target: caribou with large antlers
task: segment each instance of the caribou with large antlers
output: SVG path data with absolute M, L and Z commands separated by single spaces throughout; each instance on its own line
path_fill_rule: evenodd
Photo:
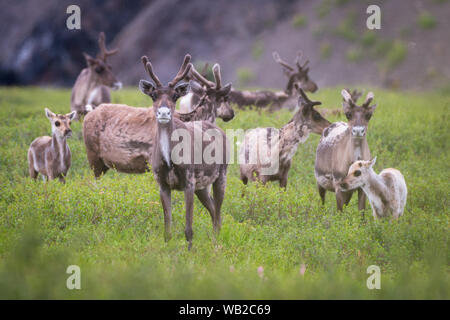
M 292 159 L 296 152 L 299 143 L 304 143 L 311 132 L 315 133 L 320 135 L 325 128 L 330 125 L 330 122 L 321 116 L 313 107 L 321 104 L 321 102 L 311 101 L 306 95 L 302 89 L 295 83 L 295 88 L 299 91 L 300 96 L 298 100 L 298 110 L 290 121 L 279 130 L 274 128 L 259 128 L 253 129 L 246 133 L 243 143 L 240 150 L 240 177 L 244 184 L 247 184 L 248 180 L 253 181 L 258 180 L 264 184 L 268 181 L 279 181 L 281 187 L 286 188 L 288 177 L 288 173 L 291 165 Z
M 314 92 L 318 89 L 317 85 L 309 77 L 309 68 L 306 67 L 310 60 L 306 60 L 303 64 L 300 63 L 303 53 L 299 51 L 296 58 L 295 63 L 296 68 L 292 67 L 288 63 L 281 59 L 277 52 L 273 52 L 273 59 L 282 66 L 284 72 L 288 77 L 288 82 L 284 91 L 271 91 L 267 90 L 253 91 L 239 91 L 232 88 L 230 95 L 231 102 L 237 104 L 239 108 L 246 106 L 266 107 L 270 105 L 272 109 L 275 109 L 292 104 L 296 106 L 298 94 L 294 87 L 296 85 L 305 91 Z
M 193 67 L 191 68 L 190 72 L 186 78 L 190 80 L 190 86 L 191 92 L 184 96 L 181 100 L 189 96 L 189 101 L 180 101 L 180 112 L 181 110 L 181 102 L 184 103 L 183 111 L 188 110 L 192 110 L 187 113 L 179 113 L 180 118 L 183 121 L 206 120 L 215 123 L 216 116 L 226 121 L 233 119 L 234 115 L 234 111 L 230 105 L 229 100 L 229 95 L 231 87 L 231 82 L 222 87 L 220 68 L 220 64 L 216 64 L 212 67 L 215 83 L 210 81 L 200 73 Z
M 344 89 L 341 93 L 343 97 L 343 109 L 348 122 L 335 122 L 323 131 L 316 153 L 315 168 L 315 175 L 322 203 L 324 203 L 326 191 L 336 192 L 337 210 L 342 210 L 344 204 L 348 204 L 354 190 L 344 191 L 339 187 L 339 181 L 347 175 L 350 166 L 357 160 L 370 160 L 370 152 L 366 137 L 368 123 L 377 105 L 370 105 L 374 97 L 373 93 L 369 92 L 364 103 L 360 106 L 357 105 L 348 91 Z M 366 197 L 362 190 L 358 189 L 358 209 L 362 211 L 365 207 L 365 201 Z
M 195 194 L 211 215 L 214 231 L 219 232 L 221 224 L 221 217 L 220 212 L 225 193 L 227 164 L 227 151 L 228 143 L 224 132 L 218 127 L 209 121 L 195 122 L 183 122 L 174 116 L 176 100 L 188 92 L 188 83 L 177 84 L 189 71 L 192 66 L 189 62 L 190 56 L 186 55 L 183 64 L 175 78 L 165 86 L 160 81 L 154 72 L 152 65 L 146 56 L 142 58 L 143 62 L 154 83 L 141 79 L 139 86 L 141 91 L 152 98 L 154 114 L 156 115 L 156 132 L 151 164 L 156 179 L 160 187 L 160 196 L 164 212 L 165 230 L 165 240 L 169 240 L 171 236 L 171 190 L 179 190 L 184 191 L 186 212 L 186 220 L 185 235 L 188 242 L 188 248 L 192 248 L 193 228 L 193 206 Z M 213 150 L 207 160 L 202 151 Z M 209 196 L 209 185 L 212 185 L 214 197 Z M 182 138 L 181 142 L 175 143 L 174 137 Z M 174 152 L 176 147 L 179 153 Z M 181 143 L 183 148 L 178 148 Z
M 98 42 L 100 51 L 95 59 L 86 53 L 83 53 L 87 64 L 87 68 L 83 69 L 77 79 L 72 90 L 71 101 L 71 110 L 76 111 L 78 117 L 86 114 L 94 109 L 102 103 L 107 103 L 111 101 L 109 88 L 116 90 L 120 89 L 122 85 L 116 78 L 113 73 L 111 67 L 107 62 L 107 57 L 117 53 L 118 49 L 111 50 L 107 50 L 105 44 L 105 36 L 102 31 L 99 36 Z
M 111 168 L 123 173 L 143 173 L 148 171 L 156 132 L 156 120 L 152 108 L 141 108 L 133 107 L 122 104 L 102 104 L 84 118 L 83 131 L 88 160 L 95 176 L 98 178 Z M 215 116 L 221 117 L 226 122 L 234 116 L 233 110 L 225 100 L 227 96 L 226 91 L 230 84 L 222 87 L 220 81 L 220 67 L 217 63 L 214 67 L 218 83 L 206 89 L 195 82 L 191 81 L 192 88 L 202 96 L 191 113 L 174 113 L 174 116 L 184 122 L 205 120 L 215 123 Z

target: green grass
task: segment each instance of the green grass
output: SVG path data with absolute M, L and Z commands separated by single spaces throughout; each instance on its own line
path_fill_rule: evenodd
M 292 25 L 296 28 L 300 28 L 298 29 L 305 27 L 307 24 L 307 18 L 306 16 L 301 14 L 296 14 L 292 19 Z
M 436 26 L 436 22 L 437 23 L 435 18 L 431 13 L 427 11 L 422 11 L 424 12 L 421 12 L 417 19 L 417 23 L 419 27 L 426 30 L 428 29 L 432 29 Z
M 389 166 L 402 170 L 408 186 L 408 200 L 404 215 L 397 223 L 386 219 L 374 221 L 368 208 L 363 218 L 357 210 L 355 197 L 343 212 L 337 212 L 333 194 L 328 193 L 325 207 L 320 205 L 314 177 L 314 157 L 319 137 L 315 134 L 299 147 L 290 171 L 287 191 L 280 190 L 277 184 L 243 186 L 238 177 L 239 167 L 235 164 L 229 166 L 227 190 L 223 207 L 223 226 L 220 235 L 214 241 L 210 217 L 196 199 L 195 206 L 193 250 L 188 252 L 184 234 L 184 205 L 182 192 L 173 192 L 173 239 L 166 244 L 163 239 L 163 217 L 156 183 L 152 174 L 130 175 L 109 172 L 96 182 L 89 170 L 78 122 L 73 124 L 74 136 L 69 142 L 74 159 L 65 185 L 55 182 L 31 181 L 27 174 L 26 150 L 34 137 L 49 134 L 50 128 L 43 110 L 45 106 L 58 113 L 69 112 L 70 90 L 36 88 L 0 88 L 0 250 L 0 298 L 36 298 L 51 299 L 100 298 L 213 299 L 217 298 L 278 299 L 339 299 L 343 298 L 358 299 L 450 299 L 449 264 L 449 127 L 450 95 L 439 92 L 421 93 L 397 93 L 375 89 L 375 100 L 378 106 L 369 126 L 368 141 L 373 155 L 377 155 L 376 172 Z M 223 128 L 253 128 L 259 126 L 281 126 L 293 116 L 285 110 L 274 113 L 236 110 L 236 118 L 227 123 L 217 122 Z M 147 106 L 150 100 L 134 88 L 113 93 L 113 101 L 138 106 Z M 341 106 L 340 87 L 321 90 L 310 98 L 324 102 L 323 107 L 334 108 Z M 66 290 L 66 267 L 75 264 L 81 267 L 81 290 Z M 368 290 L 366 269 L 370 264 L 381 267 L 381 290 Z M 264 267 L 264 276 L 260 277 L 257 272 L 259 265 Z M 307 266 L 303 277 L 299 271 L 302 264 Z

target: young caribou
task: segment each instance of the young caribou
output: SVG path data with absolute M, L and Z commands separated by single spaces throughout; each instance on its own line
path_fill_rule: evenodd
M 343 191 L 347 191 L 361 188 L 368 197 L 373 213 L 374 219 L 392 214 L 394 219 L 398 219 L 403 213 L 407 198 L 407 187 L 403 176 L 400 171 L 392 168 L 384 169 L 378 176 L 373 169 L 377 157 L 369 161 L 357 161 L 350 166 L 347 176 L 340 182 L 339 186 Z
M 345 191 L 341 190 L 337 182 L 347 175 L 349 168 L 354 161 L 359 160 L 370 160 L 370 152 L 366 137 L 368 123 L 377 105 L 369 106 L 374 97 L 373 93 L 369 92 L 364 103 L 360 106 L 357 105 L 348 91 L 344 89 L 341 92 L 344 100 L 343 105 L 343 109 L 348 122 L 338 122 L 334 123 L 324 130 L 317 148 L 315 164 L 315 175 L 320 196 L 324 204 L 326 191 L 336 192 L 337 210 L 342 210 L 344 204 L 348 204 L 352 196 L 353 190 Z M 362 211 L 365 207 L 365 194 L 358 188 L 358 209 Z
M 96 107 L 102 103 L 109 103 L 111 100 L 109 86 L 114 90 L 120 89 L 122 85 L 116 78 L 112 72 L 111 66 L 106 61 L 107 57 L 116 53 L 119 49 L 107 50 L 105 46 L 105 36 L 103 32 L 101 32 L 98 41 L 100 49 L 100 53 L 94 58 L 85 53 L 83 53 L 87 63 L 87 68 L 83 69 L 77 79 L 72 90 L 71 101 L 71 110 L 77 112 L 78 116 L 84 115 L 96 108 Z
M 156 132 L 156 120 L 153 108 L 140 108 L 119 104 L 103 104 L 85 116 L 83 127 L 83 134 L 89 163 L 97 178 L 111 168 L 123 173 L 143 173 L 149 170 L 148 162 L 151 162 L 154 139 Z M 226 122 L 234 117 L 234 112 L 227 101 L 227 91 L 231 84 L 221 87 L 220 67 L 217 63 L 214 67 L 216 84 L 206 89 L 191 80 L 192 88 L 203 96 L 191 113 L 174 113 L 174 117 L 179 118 L 182 122 L 205 120 L 215 123 L 216 116 L 220 117 Z M 197 75 L 196 71 L 192 70 L 191 75 Z
M 75 111 L 65 115 L 55 114 L 45 107 L 45 113 L 51 124 L 52 128 L 52 137 L 44 136 L 36 138 L 31 144 L 28 151 L 28 157 L 29 173 L 32 179 L 36 179 L 39 173 L 42 175 L 43 179 L 53 180 L 58 177 L 61 182 L 65 182 L 65 177 L 71 165 L 71 154 L 70 149 L 66 141 L 67 138 L 71 137 L 72 131 L 70 127 L 71 121 L 75 119 L 76 115 Z
M 257 128 L 247 132 L 240 150 L 240 177 L 244 184 L 247 184 L 248 180 L 252 181 L 259 180 L 264 184 L 268 181 L 279 181 L 281 187 L 286 188 L 288 177 L 288 173 L 291 165 L 292 159 L 296 152 L 299 143 L 304 143 L 311 132 L 315 133 L 320 135 L 324 129 L 330 125 L 330 122 L 321 116 L 313 107 L 322 103 L 320 102 L 310 101 L 302 89 L 295 85 L 300 95 L 298 102 L 299 109 L 288 123 L 279 130 L 274 128 Z M 270 172 L 268 167 L 278 164 L 278 168 L 274 168 L 274 172 Z M 270 152 L 270 156 L 266 159 L 260 159 Z
M 219 232 L 221 225 L 221 215 L 220 211 L 224 196 L 226 184 L 227 160 L 227 140 L 224 132 L 210 121 L 192 122 L 183 122 L 174 116 L 176 102 L 179 97 L 185 95 L 188 90 L 188 83 L 178 84 L 185 76 L 192 66 L 189 62 L 191 57 L 187 54 L 178 73 L 173 80 L 164 86 L 154 72 L 152 65 L 146 56 L 142 58 L 148 73 L 154 83 L 141 79 L 139 85 L 141 91 L 152 98 L 154 114 L 156 115 L 156 133 L 151 163 L 154 175 L 160 187 L 160 196 L 164 212 L 165 230 L 165 239 L 169 241 L 171 234 L 171 190 L 179 190 L 184 191 L 186 212 L 186 220 L 185 235 L 188 242 L 188 249 L 192 248 L 193 228 L 193 211 L 194 193 L 209 212 L 212 219 L 214 231 Z M 185 147 L 177 153 L 175 147 L 174 136 L 182 137 L 182 141 L 177 143 L 177 147 L 180 143 Z M 208 149 L 214 151 L 213 159 L 205 159 L 203 152 Z M 208 191 L 211 184 L 214 195 L 212 199 Z

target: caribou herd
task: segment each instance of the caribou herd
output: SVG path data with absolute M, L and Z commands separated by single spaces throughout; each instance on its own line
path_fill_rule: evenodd
M 232 105 L 242 108 L 248 106 L 279 108 L 293 102 L 296 110 L 291 120 L 281 128 L 255 128 L 247 131 L 243 137 L 239 152 L 240 177 L 243 183 L 277 181 L 282 189 L 287 187 L 289 169 L 299 144 L 305 142 L 311 132 L 321 136 L 317 149 L 314 170 L 319 195 L 324 204 L 326 191 L 334 192 L 338 211 L 348 204 L 354 191 L 358 192 L 358 210 L 364 210 L 367 196 L 375 218 L 390 215 L 397 220 L 403 213 L 408 193 L 404 177 L 397 169 L 388 168 L 377 175 L 373 168 L 376 158 L 372 158 L 367 140 L 368 124 L 376 108 L 372 103 L 375 95 L 369 91 L 363 103 L 357 104 L 362 92 L 345 89 L 341 90 L 343 111 L 347 121 L 331 123 L 324 117 L 330 113 L 340 115 L 340 110 L 314 109 L 322 102 L 310 100 L 305 92 L 315 92 L 319 86 L 309 78 L 308 60 L 302 63 L 302 52 L 298 53 L 293 66 L 281 59 L 277 52 L 272 53 L 275 62 L 281 65 L 288 81 L 284 91 L 238 91 L 229 83 L 223 85 L 219 63 L 212 67 L 213 81 L 207 79 L 206 70 L 198 72 L 191 62 L 191 57 L 188 53 L 174 79 L 165 85 L 160 81 L 148 56 L 141 57 L 144 69 L 152 81 L 140 80 L 138 89 L 152 100 L 152 107 L 143 108 L 111 103 L 110 89 L 120 89 L 122 85 L 116 78 L 106 58 L 118 50 L 107 50 L 103 31 L 98 38 L 100 53 L 94 58 L 84 53 L 87 65 L 81 72 L 72 89 L 71 112 L 63 115 L 54 113 L 45 107 L 45 113 L 51 124 L 52 136 L 40 136 L 32 142 L 28 151 L 29 175 L 35 180 L 39 174 L 49 180 L 57 178 L 63 182 L 71 165 L 71 152 L 66 140 L 71 136 L 71 121 L 78 120 L 83 121 L 83 135 L 88 161 L 97 179 L 111 169 L 126 173 L 142 173 L 152 170 L 159 187 L 165 225 L 165 239 L 169 241 L 171 233 L 171 190 L 184 191 L 186 216 L 185 234 L 189 250 L 192 246 L 194 193 L 210 214 L 214 231 L 219 232 L 221 225 L 221 207 L 224 199 L 227 177 L 227 167 L 230 162 L 232 148 L 225 132 L 216 125 L 216 117 L 228 122 L 236 116 Z M 180 110 L 175 109 L 180 99 Z

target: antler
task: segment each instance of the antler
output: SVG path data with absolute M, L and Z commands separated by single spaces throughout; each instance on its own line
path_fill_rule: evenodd
M 174 79 L 170 82 L 168 84 L 169 87 L 173 87 L 180 81 L 184 78 L 185 78 L 188 73 L 192 68 L 192 64 L 190 63 L 191 57 L 191 55 L 186 53 L 183 63 Z
M 373 99 L 374 97 L 374 96 L 373 92 L 369 92 L 366 97 L 366 100 L 362 106 L 362 107 L 367 108 L 369 107 L 369 105 Z
M 323 104 L 322 103 L 318 101 L 311 101 L 307 96 L 303 89 L 299 87 L 297 83 L 296 82 L 294 86 L 296 89 L 300 94 L 303 99 L 308 104 L 312 106 L 319 105 Z
M 202 84 L 209 88 L 212 88 L 215 84 L 212 82 L 208 80 L 199 73 L 195 68 L 196 67 L 191 67 L 190 71 L 192 75 L 195 79 L 196 80 Z
M 347 92 L 351 94 L 350 95 L 353 101 L 356 103 L 358 99 L 362 96 L 363 92 L 361 91 L 356 90 L 358 89 L 354 89 L 352 92 L 350 89 L 346 88 Z
M 207 62 L 206 62 L 203 67 L 202 71 L 199 73 L 203 76 L 206 77 L 208 72 L 209 63 Z
M 141 59 L 148 73 L 151 78 L 155 83 L 157 87 L 161 87 L 163 86 L 161 82 L 154 72 L 153 69 L 152 65 L 147 56 L 142 56 L 142 58 Z
M 101 32 L 99 36 L 98 42 L 100 50 L 99 57 L 100 58 L 104 60 L 106 60 L 107 57 L 112 55 L 118 52 L 118 49 L 108 50 L 106 49 L 105 42 L 105 36 L 104 32 Z
M 213 67 L 213 72 L 216 84 L 215 87 L 215 89 L 220 89 L 221 87 L 221 80 L 220 65 L 216 63 Z
M 276 62 L 290 71 L 293 72 L 295 71 L 293 67 L 292 67 L 286 62 L 281 59 L 278 53 L 279 52 L 274 51 L 272 54 L 273 57 L 275 61 Z

